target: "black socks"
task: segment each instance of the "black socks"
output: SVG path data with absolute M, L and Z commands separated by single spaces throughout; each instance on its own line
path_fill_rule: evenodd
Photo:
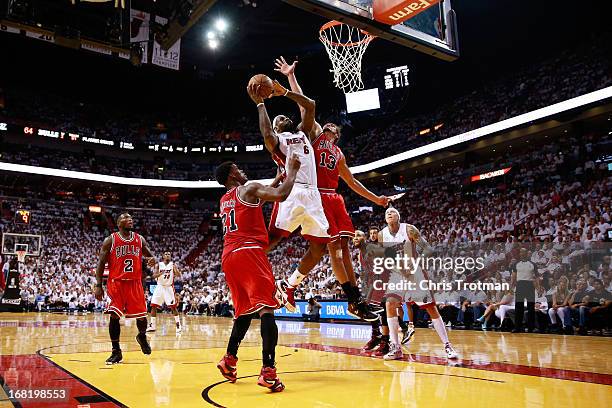
M 120 350 L 119 339 L 120 341 L 120 322 L 119 318 L 110 317 L 109 328 L 109 333 L 112 345 L 112 349 L 115 350 Z M 146 331 L 146 326 L 145 329 Z
M 275 318 L 273 313 L 266 313 L 261 316 L 261 335 L 263 343 L 262 354 L 263 366 L 268 367 L 275 367 L 275 349 L 278 339 L 278 329 L 275 322 Z
M 250 326 L 252 314 L 248 314 L 239 317 L 235 319 L 230 337 L 227 348 L 227 353 L 235 357 L 237 356 L 238 349 L 241 342 L 244 338 Z

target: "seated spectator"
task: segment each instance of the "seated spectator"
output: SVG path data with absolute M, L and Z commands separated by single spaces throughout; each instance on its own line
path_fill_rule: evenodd
M 552 302 L 551 306 L 548 310 L 548 314 L 552 325 L 551 329 L 552 331 L 565 333 L 571 331 L 571 325 L 567 325 L 568 319 L 564 316 L 569 313 L 569 303 L 571 294 L 568 288 L 568 279 L 563 275 L 559 280 L 552 294 Z M 557 315 L 561 321 L 561 325 L 558 324 L 557 319 Z
M 549 311 L 548 302 L 545 293 L 545 288 L 541 285 L 536 288 L 535 301 L 535 314 L 536 330 L 533 331 L 536 333 L 545 333 L 548 328 L 548 309 Z

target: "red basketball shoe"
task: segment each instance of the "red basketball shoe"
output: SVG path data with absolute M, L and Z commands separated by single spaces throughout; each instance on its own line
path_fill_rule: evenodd
M 281 382 L 276 373 L 276 368 L 268 367 L 262 367 L 258 380 L 257 384 L 263 387 L 269 388 L 271 392 L 282 392 L 285 388 L 284 384 Z
M 289 285 L 286 280 L 279 280 L 275 282 L 278 290 L 280 292 L 284 295 L 283 298 L 287 297 L 286 298 L 286 302 L 284 305 L 287 310 L 291 313 L 295 313 L 297 309 L 294 295 L 295 291 L 295 287 Z
M 236 367 L 238 358 L 229 354 L 225 354 L 221 361 L 217 365 L 217 367 L 220 371 L 223 377 L 227 378 L 231 383 L 235 383 L 237 379 L 237 371 Z

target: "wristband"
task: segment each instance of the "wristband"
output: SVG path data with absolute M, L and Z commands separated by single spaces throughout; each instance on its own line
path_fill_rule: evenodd
M 287 88 L 286 91 L 284 95 L 284 96 L 288 96 L 287 95 L 289 91 Z
M 257 104 L 257 108 L 259 108 L 259 106 L 264 105 L 264 102 L 261 102 Z

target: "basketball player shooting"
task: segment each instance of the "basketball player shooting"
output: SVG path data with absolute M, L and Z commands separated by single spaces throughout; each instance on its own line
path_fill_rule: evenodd
M 296 308 L 294 297 L 295 288 L 318 263 L 324 254 L 326 245 L 330 238 L 328 232 L 329 225 L 322 206 L 320 193 L 317 189 L 317 175 L 313 148 L 309 136 L 314 125 L 315 109 L 315 101 L 305 96 L 287 90 L 277 82 L 274 82 L 272 93 L 265 96 L 284 96 L 296 102 L 305 111 L 301 124 L 301 130 L 298 130 L 291 119 L 284 115 L 277 115 L 271 124 L 261 93 L 260 85 L 250 82 L 247 89 L 249 94 L 259 111 L 259 125 L 267 150 L 271 153 L 278 164 L 284 165 L 287 172 L 286 156 L 296 155 L 301 164 L 296 176 L 295 186 L 286 200 L 274 206 L 270 223 L 270 236 L 268 250 L 272 249 L 283 237 L 287 237 L 300 226 L 303 237 L 309 241 L 309 248 L 301 260 L 297 269 L 287 280 L 277 282 L 278 288 L 289 297 L 286 306 L 289 311 L 295 312 Z
M 402 310 L 402 303 L 406 302 L 408 306 L 408 312 L 410 323 L 414 322 L 412 310 L 412 305 L 416 305 L 427 312 L 431 318 L 433 326 L 444 345 L 445 353 L 449 359 L 457 359 L 457 354 L 449 340 L 445 325 L 438 311 L 433 294 L 430 290 L 423 290 L 419 288 L 419 282 L 427 279 L 427 272 L 418 265 L 411 278 L 416 282 L 416 290 L 390 290 L 385 293 L 385 306 L 390 338 L 390 349 L 383 359 L 388 360 L 402 359 L 403 355 L 399 338 L 399 331 L 398 310 Z M 428 253 L 432 251 L 429 245 L 415 226 L 410 224 L 400 222 L 400 215 L 397 209 L 390 207 L 385 211 L 385 220 L 387 225 L 379 234 L 379 242 L 388 249 L 392 249 L 387 244 L 400 244 L 404 255 L 417 259 L 421 253 Z M 389 277 L 389 282 L 399 288 L 401 281 L 407 277 L 400 271 L 394 269 Z
M 322 126 L 315 120 L 308 135 L 313 145 L 316 164 L 317 184 L 321 197 L 324 212 L 329 223 L 330 241 L 327 245 L 333 272 L 347 297 L 349 305 L 348 312 L 353 315 L 361 318 L 368 316 L 363 320 L 372 321 L 378 320 L 376 315 L 368 311 L 366 305 L 362 300 L 352 262 L 349 242 L 354 236 L 355 230 L 345 205 L 342 195 L 336 192 L 340 178 L 356 193 L 374 203 L 383 207 L 389 204 L 389 198 L 383 195 L 378 196 L 365 187 L 360 181 L 355 178 L 349 168 L 345 157 L 338 145 L 341 135 L 340 127 L 333 123 L 328 123 Z M 303 94 L 302 90 L 295 75 L 296 61 L 289 65 L 282 56 L 275 61 L 276 70 L 287 77 L 290 85 L 291 91 L 297 94 Z M 305 120 L 306 110 L 300 105 L 301 120 Z
M 248 178 L 233 162 L 222 163 L 216 170 L 215 175 L 218 182 L 226 187 L 227 191 L 220 200 L 220 209 L 224 239 L 224 247 L 222 255 L 222 266 L 231 295 L 235 313 L 235 319 L 225 355 L 217 366 L 223 376 L 233 383 L 237 380 L 237 356 L 239 345 L 244 338 L 254 315 L 258 313 L 261 323 L 262 351 L 263 364 L 257 384 L 274 392 L 283 391 L 285 387 L 276 374 L 275 357 L 275 349 L 278 339 L 278 329 L 275 322 L 274 311 L 286 302 L 286 296 L 279 291 L 275 284 L 273 272 L 265 251 L 268 245 L 268 234 L 263 215 L 262 206 L 265 201 L 281 202 L 287 199 L 290 195 L 300 168 L 300 160 L 292 154 L 287 162 L 286 180 L 278 187 L 265 186 L 255 182 L 247 184 Z
M 147 263 L 149 267 L 153 267 L 157 262 L 146 241 L 142 236 L 133 231 L 133 220 L 130 214 L 122 213 L 117 220 L 118 231 L 105 238 L 100 251 L 99 260 L 96 271 L 96 281 L 94 292 L 96 299 L 101 301 L 104 297 L 103 280 L 104 267 L 108 261 L 109 275 L 107 283 L 107 292 L 111 302 L 105 312 L 110 315 L 109 328 L 109 333 L 112 345 L 112 354 L 105 362 L 109 365 L 122 362 L 122 353 L 120 347 L 120 317 L 135 318 L 138 331 L 136 339 L 145 355 L 151 354 L 151 348 L 146 337 L 147 321 L 147 310 L 142 281 L 142 257 L 148 257 Z
M 178 312 L 174 287 L 174 280 L 175 276 L 180 277 L 181 274 L 178 268 L 171 259 L 171 252 L 165 251 L 162 257 L 162 262 L 156 265 L 153 273 L 153 277 L 158 282 L 151 299 L 151 317 L 147 332 L 156 332 L 156 327 L 157 311 L 165 304 L 170 308 L 175 321 L 176 333 L 181 335 L 182 329 Z

